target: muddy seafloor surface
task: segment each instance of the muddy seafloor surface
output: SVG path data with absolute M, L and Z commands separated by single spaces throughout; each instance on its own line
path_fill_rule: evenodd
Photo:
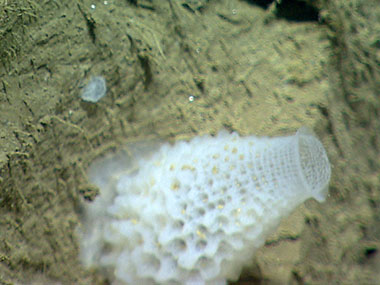
M 0 217 L 0 284 L 108 284 L 108 280 L 97 271 L 84 269 L 78 259 L 78 242 L 75 230 L 80 222 L 83 204 L 95 198 L 98 190 L 87 181 L 86 170 L 94 158 L 134 141 L 189 139 L 200 134 L 215 134 L 222 128 L 245 135 L 279 135 L 291 133 L 305 125 L 313 129 L 324 144 L 333 167 L 328 199 L 322 205 L 310 199 L 286 219 L 255 256 L 251 267 L 245 270 L 236 284 L 375 284 L 380 278 L 380 120 L 380 71 L 380 7 L 377 0 L 287 1 L 167 1 L 25 1 L 0 1 Z M 101 75 L 107 80 L 107 95 L 96 104 L 83 102 L 79 96 L 91 76 Z

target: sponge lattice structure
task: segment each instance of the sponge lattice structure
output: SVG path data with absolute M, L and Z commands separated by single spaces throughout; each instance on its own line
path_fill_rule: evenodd
M 86 265 L 102 267 L 118 284 L 226 284 L 226 280 L 236 280 L 244 266 L 249 265 L 256 249 L 263 245 L 268 234 L 272 233 L 280 220 L 306 199 L 312 197 L 323 200 L 330 175 L 330 166 L 322 144 L 311 134 L 300 131 L 294 136 L 274 138 L 240 137 L 235 133 L 230 134 L 222 130 L 216 137 L 204 136 L 195 138 L 189 142 L 181 141 L 174 145 L 164 144 L 149 159 L 135 158 L 136 167 L 118 171 L 95 168 L 92 175 L 101 189 L 100 197 L 86 209 L 81 249 L 81 258 Z

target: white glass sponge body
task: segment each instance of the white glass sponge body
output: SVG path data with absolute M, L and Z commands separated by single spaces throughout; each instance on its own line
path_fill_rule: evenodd
M 225 284 L 227 280 L 236 280 L 244 266 L 249 265 L 256 249 L 263 245 L 267 236 L 272 233 L 282 218 L 287 216 L 296 206 L 312 196 L 321 202 L 325 199 L 331 171 L 326 152 L 317 138 L 307 129 L 301 128 L 295 135 L 275 138 L 249 136 L 241 138 L 238 134 L 221 131 L 216 137 L 206 136 L 196 137 L 189 141 L 178 141 L 174 145 L 164 144 L 148 157 L 136 156 L 132 159 L 120 154 L 98 161 L 90 168 L 89 177 L 100 189 L 100 196 L 92 203 L 86 206 L 81 233 L 81 260 L 85 265 L 103 268 L 116 284 Z

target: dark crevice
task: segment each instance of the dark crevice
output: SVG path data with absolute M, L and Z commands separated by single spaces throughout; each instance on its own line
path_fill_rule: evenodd
M 276 17 L 285 19 L 289 21 L 300 22 L 310 22 L 319 21 L 319 10 L 315 7 L 303 1 L 299 0 L 282 0 L 277 3 L 273 0 L 243 0 L 252 5 L 260 7 L 266 10 L 270 8 L 271 5 L 275 5 L 274 14 L 275 12 Z
M 96 40 L 96 33 L 95 35 L 96 24 L 95 20 L 92 18 L 90 14 L 86 13 L 84 9 L 82 9 L 81 5 L 77 4 L 77 6 L 79 10 L 84 18 L 85 19 L 89 35 L 93 43 L 95 44 Z
M 270 5 L 275 1 L 273 0 L 246 0 L 244 1 L 252 5 L 258 6 L 264 9 L 268 9 Z
M 303 1 L 297 0 L 282 0 L 280 3 L 276 5 L 276 11 L 275 13 L 277 17 L 286 19 L 286 20 L 298 22 L 310 22 L 314 21 L 319 22 L 319 10 L 314 7 Z
M 366 248 L 364 253 L 367 258 L 371 258 L 375 256 L 377 252 L 377 248 L 375 247 L 368 247 Z
M 192 13 L 193 14 L 195 14 L 194 8 L 193 10 L 187 3 L 183 3 L 182 6 L 184 8 L 188 11 Z
M 145 89 L 147 89 L 151 83 L 153 79 L 153 75 L 149 58 L 148 56 L 139 54 L 138 57 L 139 60 L 142 68 L 144 72 L 144 85 Z

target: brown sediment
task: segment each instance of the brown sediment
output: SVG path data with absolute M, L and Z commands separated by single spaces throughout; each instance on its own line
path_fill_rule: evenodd
M 313 128 L 323 142 L 333 166 L 333 175 L 327 202 L 320 204 L 310 200 L 293 213 L 254 258 L 254 264 L 242 276 L 238 284 L 317 284 L 328 284 L 333 280 L 343 284 L 374 283 L 380 278 L 379 235 L 380 183 L 379 179 L 380 121 L 379 79 L 380 46 L 378 36 L 380 32 L 380 8 L 376 1 L 284 1 L 260 6 L 264 1 L 121 1 L 96 2 L 96 9 L 91 8 L 92 1 L 54 1 L 36 2 L 26 1 L 0 1 L 0 283 L 9 284 L 107 284 L 100 271 L 84 269 L 78 260 L 78 244 L 75 230 L 80 223 L 81 205 L 95 198 L 98 190 L 87 183 L 86 168 L 96 157 L 116 150 L 127 143 L 154 139 L 175 140 L 206 133 L 214 134 L 222 128 L 243 134 L 276 135 L 291 133 L 303 125 Z M 96 104 L 83 103 L 79 96 L 89 77 L 102 75 L 107 81 L 107 95 Z

